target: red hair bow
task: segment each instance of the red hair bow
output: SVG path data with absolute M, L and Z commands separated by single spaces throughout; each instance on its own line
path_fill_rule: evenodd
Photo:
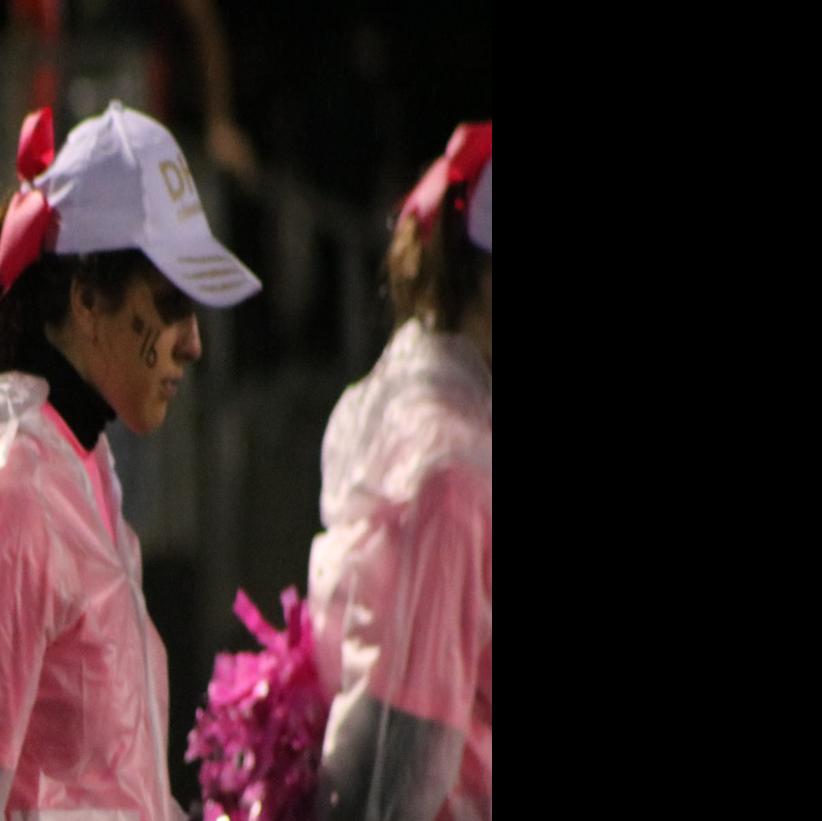
M 13 196 L 0 232 L 0 298 L 6 294 L 25 268 L 40 257 L 46 233 L 50 223 L 52 210 L 41 191 L 24 184 Z M 21 183 L 30 183 L 51 164 L 55 156 L 54 141 L 53 116 L 51 108 L 47 107 L 28 115 L 23 122 L 19 141 L 17 157 L 17 172 Z
M 445 192 L 451 183 L 466 181 L 469 187 L 468 194 L 469 199 L 481 171 L 492 153 L 492 122 L 475 124 L 459 124 L 447 144 L 445 154 L 435 161 L 406 198 L 399 217 L 400 221 L 409 214 L 416 215 L 423 238 L 428 236 L 440 207 Z

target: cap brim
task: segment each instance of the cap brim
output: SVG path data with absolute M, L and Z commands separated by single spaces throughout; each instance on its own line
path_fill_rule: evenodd
M 262 283 L 242 262 L 213 237 L 198 239 L 196 251 L 186 254 L 179 249 L 143 248 L 144 253 L 173 284 L 198 303 L 211 307 L 220 308 L 231 307 L 262 290 Z

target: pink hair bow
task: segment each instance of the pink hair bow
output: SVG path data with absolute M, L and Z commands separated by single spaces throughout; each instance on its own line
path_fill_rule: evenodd
M 482 169 L 492 153 L 492 122 L 476 124 L 459 124 L 449 140 L 444 155 L 435 161 L 406 198 L 399 217 L 400 221 L 410 214 L 415 215 L 420 225 L 422 236 L 428 237 L 448 186 L 456 182 L 467 181 L 469 199 Z
M 0 235 L 0 298 L 6 294 L 26 267 L 40 257 L 46 233 L 50 223 L 52 210 L 41 191 L 28 185 L 53 162 L 55 154 L 54 141 L 53 116 L 51 108 L 45 107 L 27 116 L 23 123 L 18 146 L 17 163 L 18 177 L 23 185 L 14 195 L 7 211 Z

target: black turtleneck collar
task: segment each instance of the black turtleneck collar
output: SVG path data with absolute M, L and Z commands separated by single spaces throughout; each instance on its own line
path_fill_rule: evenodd
M 46 379 L 50 387 L 48 399 L 64 420 L 85 449 L 89 451 L 94 448 L 107 422 L 111 421 L 117 416 L 107 402 L 87 383 L 83 380 L 67 359 L 42 336 L 26 346 L 17 363 L 19 369 L 41 376 Z

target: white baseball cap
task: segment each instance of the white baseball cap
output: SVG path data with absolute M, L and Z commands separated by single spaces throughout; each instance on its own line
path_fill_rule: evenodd
M 473 244 L 485 251 L 492 253 L 492 159 L 490 158 L 481 173 L 469 204 L 468 211 L 468 234 Z
M 192 177 L 182 151 L 170 132 L 157 121 L 114 100 L 102 114 L 88 119 L 73 128 L 53 162 L 31 185 L 42 192 L 56 215 L 56 235 L 49 244 L 56 254 L 73 254 L 139 248 L 173 284 L 197 302 L 214 307 L 230 307 L 262 289 L 262 282 L 212 235 Z

